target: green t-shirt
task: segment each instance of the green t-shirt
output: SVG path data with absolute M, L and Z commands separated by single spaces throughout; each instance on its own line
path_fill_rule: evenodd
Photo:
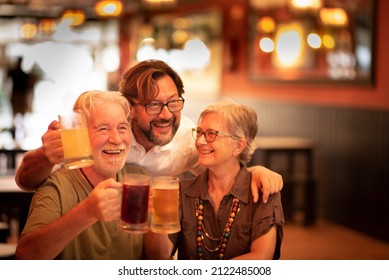
M 48 224 L 58 219 L 80 202 L 87 198 L 92 188 L 78 169 L 72 170 L 61 168 L 49 176 L 42 186 L 37 189 L 33 197 L 30 207 L 28 220 L 21 235 Z M 117 229 L 117 225 L 119 221 L 105 222 L 97 221 L 71 241 L 57 257 L 57 259 L 84 259 L 88 260 L 97 259 L 103 260 L 118 259 L 141 259 L 142 255 L 143 241 L 143 235 L 140 234 L 136 235 L 126 233 Z M 139 166 L 126 164 L 118 175 L 118 181 L 121 182 L 125 173 L 138 173 L 147 174 L 146 170 Z

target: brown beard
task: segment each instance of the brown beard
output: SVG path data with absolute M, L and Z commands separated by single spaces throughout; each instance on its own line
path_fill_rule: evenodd
M 162 137 L 156 137 L 153 132 L 153 122 L 154 121 L 150 122 L 149 129 L 146 130 L 141 127 L 140 128 L 143 134 L 144 134 L 150 143 L 151 141 L 154 145 L 159 146 L 163 146 L 171 142 L 174 136 L 178 129 L 179 125 L 177 122 L 175 117 L 173 117 L 172 120 L 160 120 L 160 123 L 172 122 L 172 128 L 169 134 Z

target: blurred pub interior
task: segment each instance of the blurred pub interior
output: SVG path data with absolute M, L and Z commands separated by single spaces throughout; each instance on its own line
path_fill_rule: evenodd
M 206 105 L 225 98 L 249 105 L 257 111 L 259 118 L 258 149 L 252 160 L 252 164 L 264 164 L 283 175 L 285 184 L 282 194 L 288 224 L 295 223 L 310 227 L 323 219 L 389 243 L 389 80 L 387 76 L 389 69 L 389 16 L 389 2 L 385 0 L 214 0 L 124 0 L 120 1 L 90 0 L 78 1 L 56 0 L 0 0 L 0 210 L 1 220 L 9 224 L 15 216 L 23 226 L 31 193 L 20 193 L 13 182 L 14 169 L 20 161 L 24 151 L 38 147 L 49 123 L 63 110 L 70 109 L 75 99 L 81 92 L 91 89 L 105 89 L 116 90 L 121 74 L 128 66 L 145 59 L 156 58 L 166 61 L 179 72 L 184 81 L 186 102 L 183 113 L 196 121 L 199 114 Z M 20 57 L 23 72 L 36 77 L 32 95 L 28 100 L 31 110 L 15 114 L 11 103 L 12 85 L 8 72 Z

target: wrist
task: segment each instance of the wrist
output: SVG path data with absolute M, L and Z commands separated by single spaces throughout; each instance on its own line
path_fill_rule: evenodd
M 54 167 L 55 163 L 51 162 L 49 158 L 46 154 L 43 148 L 44 147 L 41 147 L 37 149 L 36 148 L 35 152 L 37 156 L 40 160 L 42 164 L 45 164 L 43 165 L 51 168 Z

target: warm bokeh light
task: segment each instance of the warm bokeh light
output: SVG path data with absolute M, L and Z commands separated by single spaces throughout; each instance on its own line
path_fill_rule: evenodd
M 289 4 L 292 8 L 299 9 L 318 9 L 322 7 L 322 0 L 289 0 Z
M 172 41 L 178 44 L 183 44 L 188 40 L 190 35 L 189 34 L 187 31 L 183 30 L 177 30 L 173 32 L 172 37 Z
M 22 25 L 20 31 L 20 35 L 22 39 L 29 40 L 35 37 L 37 33 L 37 28 L 36 24 L 32 23 L 26 23 Z
M 334 38 L 330 35 L 328 34 L 324 34 L 322 38 L 322 42 L 325 48 L 329 49 L 333 49 L 335 46 L 335 42 Z
M 325 25 L 330 26 L 334 26 L 343 27 L 348 25 L 348 16 L 345 10 L 341 8 L 322 8 L 319 13 L 319 15 L 321 22 Z
M 178 1 L 176 0 L 141 0 L 142 5 L 146 8 L 151 9 L 161 9 L 168 8 L 176 6 Z
M 240 4 L 234 4 L 230 6 L 229 14 L 230 14 L 231 19 L 236 20 L 241 20 L 244 16 L 244 10 Z
M 107 17 L 113 17 L 118 16 L 122 13 L 123 6 L 122 2 L 118 0 L 103 0 L 96 3 L 95 8 L 96 13 L 100 16 Z
M 298 24 L 290 24 L 283 27 L 281 27 L 278 32 L 275 40 L 276 44 L 276 50 L 275 62 L 278 66 L 282 68 L 289 67 L 295 67 L 301 64 L 302 57 L 303 53 L 303 45 L 302 26 Z
M 55 20 L 53 19 L 49 19 L 49 18 L 47 19 L 41 19 L 39 23 L 39 30 L 43 33 L 49 34 L 53 32 L 54 32 L 55 29 L 57 24 Z
M 309 46 L 315 49 L 319 49 L 320 48 L 322 43 L 319 35 L 315 33 L 310 33 L 307 38 L 307 42 Z
M 74 26 L 73 27 L 82 25 L 85 21 L 85 15 L 84 11 L 80 10 L 66 10 L 63 14 L 61 18 L 61 22 L 65 22 L 66 23 L 70 26 Z
M 264 17 L 259 20 L 258 21 L 256 27 L 257 31 L 263 33 L 270 33 L 274 32 L 276 25 L 275 21 L 272 17 L 268 16 L 267 16 L 265 17 Z
M 264 38 L 263 38 L 259 41 L 259 45 L 260 49 L 264 52 L 269 53 L 274 51 L 274 42 L 271 38 L 266 37 Z

